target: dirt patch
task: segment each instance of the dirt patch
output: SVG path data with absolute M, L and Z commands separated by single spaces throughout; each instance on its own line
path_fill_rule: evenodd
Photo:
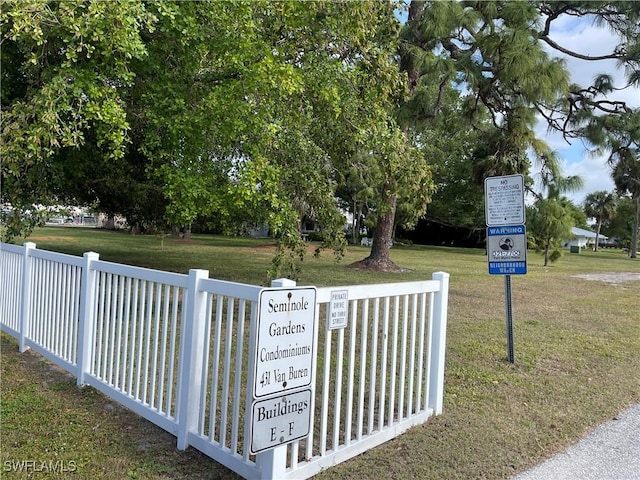
M 640 281 L 640 272 L 602 272 L 600 273 L 586 274 L 572 275 L 576 278 L 580 278 L 592 281 L 599 281 L 607 283 L 619 285 L 627 282 L 634 281 Z
M 347 267 L 357 270 L 362 270 L 376 272 L 401 273 L 408 272 L 411 270 L 409 270 L 398 266 L 390 260 L 386 259 L 382 260 L 374 260 L 368 257 L 363 260 L 352 263 Z
M 61 236 L 57 236 L 37 235 L 33 235 L 28 237 L 28 241 L 37 243 L 39 241 L 56 241 L 60 240 Z M 74 243 L 78 242 L 76 238 L 69 237 L 65 237 L 65 242 Z
M 331 249 L 325 248 L 319 248 L 320 243 L 316 243 L 307 242 L 305 245 L 306 252 L 310 254 L 315 254 L 317 250 L 329 252 L 331 251 Z M 252 247 L 255 251 L 266 251 L 276 253 L 277 251 L 277 244 L 268 244 L 260 245 Z
M 199 245 L 203 243 L 200 241 L 188 239 L 171 239 L 171 241 L 175 244 L 176 244 Z

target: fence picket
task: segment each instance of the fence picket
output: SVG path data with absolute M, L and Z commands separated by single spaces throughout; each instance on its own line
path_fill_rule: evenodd
M 20 342 L 19 346 L 20 352 L 25 352 L 27 348 L 26 341 L 30 333 L 31 302 L 32 290 L 31 286 L 32 282 L 32 258 L 31 251 L 36 248 L 36 244 L 32 242 L 26 242 L 24 245 L 24 251 L 22 259 L 22 277 L 21 300 L 19 320 Z
M 354 388 L 356 341 L 357 343 L 357 324 L 358 300 L 351 301 L 351 318 L 349 358 L 349 362 L 348 385 L 346 407 L 347 409 L 347 414 L 345 422 L 345 444 L 349 446 L 352 442 L 352 435 L 354 400 Z M 307 452 L 308 458 L 312 458 L 312 451 Z
M 334 401 L 334 413 L 332 449 L 337 450 L 340 443 L 340 422 L 342 413 L 341 409 L 342 401 L 342 388 L 344 345 L 344 329 L 340 329 L 335 333 L 338 337 L 337 342 L 335 376 L 336 381 L 334 391 L 335 398 Z M 329 312 L 327 310 L 327 318 Z M 331 343 L 328 340 L 327 343 Z
M 376 381 L 378 358 L 378 337 L 379 311 L 380 299 L 375 297 L 374 302 L 373 318 L 372 333 L 371 362 L 368 406 L 369 404 L 368 421 L 368 433 L 371 433 L 374 429 L 375 405 L 377 394 L 377 386 Z
M 390 301 L 389 297 L 385 297 L 384 301 L 383 318 L 383 333 L 382 348 L 381 371 L 379 405 L 378 410 L 379 414 L 378 423 L 378 429 L 381 430 L 385 427 L 385 407 L 387 388 L 387 374 L 388 352 L 389 317 L 390 309 Z

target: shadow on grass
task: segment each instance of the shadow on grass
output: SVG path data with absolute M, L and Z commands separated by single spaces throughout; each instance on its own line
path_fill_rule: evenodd
M 43 462 L 63 478 L 69 474 L 75 478 L 120 480 L 128 478 L 162 480 L 169 479 L 237 479 L 242 478 L 193 448 L 182 451 L 177 450 L 175 437 L 118 404 L 91 387 L 78 388 L 73 376 L 32 352 L 19 353 L 17 343 L 3 332 L 0 336 L 2 382 L 0 434 L 2 438 L 2 463 L 5 474 L 8 465 L 14 475 L 8 478 L 29 478 L 36 474 L 36 465 L 41 475 Z

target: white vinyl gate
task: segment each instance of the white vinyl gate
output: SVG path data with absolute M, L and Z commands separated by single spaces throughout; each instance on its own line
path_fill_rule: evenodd
M 246 478 L 304 479 L 383 443 L 442 411 L 449 274 L 438 271 L 429 281 L 317 288 L 316 296 L 316 359 L 312 371 L 311 427 L 309 437 L 252 456 L 249 452 L 252 375 L 248 372 L 251 338 L 255 333 L 257 306 L 262 287 L 209 279 L 207 271 L 193 270 L 184 275 L 100 261 L 98 254 L 90 252 L 78 257 L 40 250 L 33 243 L 17 246 L 1 243 L 0 254 L 0 328 L 19 340 L 20 352 L 31 348 L 76 376 L 78 385 L 88 384 L 176 436 L 179 450 L 191 445 Z M 348 317 L 345 329 L 327 329 L 331 291 L 347 291 Z M 275 286 L 291 284 L 286 280 Z

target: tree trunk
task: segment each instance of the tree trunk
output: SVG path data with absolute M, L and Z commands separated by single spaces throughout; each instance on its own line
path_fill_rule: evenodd
M 105 228 L 109 230 L 114 230 L 116 229 L 115 222 L 115 216 L 110 214 L 110 215 L 107 216 L 107 219 L 105 223 Z
M 418 84 L 420 76 L 420 70 L 407 58 L 402 60 L 407 73 L 407 82 L 410 96 L 413 95 Z M 409 6 L 407 22 L 410 22 L 420 17 L 424 11 L 425 3 L 423 0 L 412 0 Z
M 365 259 L 350 265 L 353 268 L 361 268 L 379 271 L 400 272 L 405 270 L 393 263 L 389 257 L 389 252 L 391 247 L 393 230 L 395 218 L 397 199 L 396 195 L 392 194 L 389 198 L 387 207 L 382 212 L 378 214 L 374 238 L 370 255 Z
M 549 252 L 550 246 L 548 242 L 545 247 L 544 256 L 544 267 L 548 267 Z
M 634 222 L 633 227 L 632 238 L 630 248 L 630 258 L 637 258 L 638 233 L 640 226 L 640 196 L 636 196 L 634 199 Z
M 186 240 L 191 240 L 191 225 L 184 227 L 184 232 L 183 239 Z
M 596 236 L 595 241 L 594 252 L 597 252 L 598 250 L 599 238 L 602 220 L 601 221 L 601 217 L 599 217 L 597 221 L 597 225 Z
M 357 208 L 357 204 L 354 199 L 353 205 L 353 209 L 352 230 L 352 243 L 357 246 L 359 235 L 360 212 Z

